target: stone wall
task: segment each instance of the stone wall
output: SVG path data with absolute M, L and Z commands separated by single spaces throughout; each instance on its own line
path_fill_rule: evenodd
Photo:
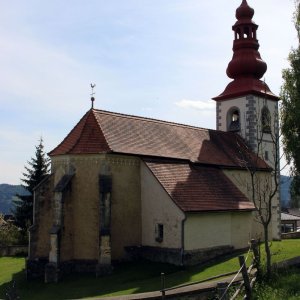
M 14 246 L 0 246 L 0 257 L 6 256 L 10 256 L 27 255 L 28 253 L 28 246 L 18 245 Z
M 34 260 L 26 260 L 26 269 L 27 279 L 44 278 L 46 269 L 53 268 L 51 272 L 46 273 L 51 273 L 58 272 L 59 274 L 50 282 L 56 282 L 58 279 L 67 274 L 78 273 L 88 273 L 97 274 L 101 272 L 100 268 L 99 268 L 97 260 L 73 260 L 65 261 L 59 264 L 58 267 L 54 264 L 49 264 L 49 260 L 46 258 L 42 258 Z M 108 274 L 107 270 L 103 270 L 106 271 L 101 274 Z
M 300 232 L 291 232 L 287 233 L 282 233 L 281 236 L 282 239 L 300 239 Z

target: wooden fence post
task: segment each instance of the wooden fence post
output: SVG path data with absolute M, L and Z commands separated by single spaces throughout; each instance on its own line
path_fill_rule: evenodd
M 247 268 L 245 263 L 245 259 L 243 255 L 240 256 L 239 257 L 238 256 L 240 265 L 243 278 L 245 289 L 246 294 L 246 298 L 244 299 L 250 300 L 251 298 L 251 289 L 249 277 L 247 272 Z
M 218 283 L 217 284 L 217 289 L 218 299 L 227 300 L 228 300 L 228 293 L 227 295 L 226 291 L 228 284 L 227 282 L 220 282 Z
M 257 270 L 258 276 L 260 275 L 260 270 L 261 272 L 260 267 L 261 267 L 260 264 L 260 254 L 258 246 L 259 247 L 258 241 L 254 239 L 251 239 L 251 250 L 253 251 L 254 257 L 254 265 Z
M 165 274 L 163 273 L 161 273 L 161 291 L 162 295 L 161 299 L 165 299 Z

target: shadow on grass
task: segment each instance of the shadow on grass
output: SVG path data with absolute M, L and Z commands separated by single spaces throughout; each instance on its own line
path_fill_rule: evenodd
M 12 286 L 12 282 L 16 282 L 17 290 L 22 300 L 31 299 L 31 300 L 40 299 L 76 299 L 115 294 L 132 294 L 160 289 L 160 273 L 164 272 L 168 274 L 178 271 L 178 267 L 166 264 L 153 263 L 149 262 L 140 262 L 138 263 L 124 263 L 115 265 L 113 274 L 97 278 L 92 274 L 76 274 L 65 276 L 61 282 L 55 283 L 45 284 L 42 279 L 27 281 L 26 279 L 25 270 L 13 274 L 11 282 L 0 285 L 0 299 L 3 299 L 6 291 Z
M 161 289 L 161 279 L 160 275 L 163 271 L 166 276 L 166 287 L 170 287 L 189 282 L 193 280 L 199 280 L 222 273 L 222 268 L 215 270 L 212 265 L 225 263 L 224 273 L 226 272 L 235 271 L 237 263 L 231 258 L 237 255 L 222 258 L 204 265 L 183 268 L 167 264 L 157 263 L 145 261 L 115 264 L 113 274 L 97 278 L 92 274 L 75 274 L 64 277 L 61 282 L 57 283 L 45 284 L 42 279 L 38 280 L 26 281 L 25 270 L 13 274 L 12 280 L 16 282 L 18 293 L 22 300 L 31 300 L 76 299 L 100 296 L 118 295 L 122 295 L 147 292 Z M 3 299 L 5 292 L 12 284 L 12 282 L 0 285 L 0 299 Z M 212 273 L 206 272 L 212 268 Z M 226 262 L 233 261 L 230 263 Z

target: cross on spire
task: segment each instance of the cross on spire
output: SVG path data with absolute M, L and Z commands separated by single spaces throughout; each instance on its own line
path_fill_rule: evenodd
M 94 107 L 94 103 L 95 99 L 94 96 L 95 94 L 94 89 L 96 85 L 97 84 L 91 84 L 93 83 L 90 84 L 91 88 L 91 95 L 90 93 L 91 97 L 91 106 L 92 110 Z

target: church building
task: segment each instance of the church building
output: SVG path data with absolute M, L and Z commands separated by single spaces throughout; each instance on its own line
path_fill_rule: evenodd
M 272 136 L 278 133 L 278 98 L 261 79 L 266 71 L 267 65 L 260 57 L 257 36 L 258 27 L 253 20 L 254 10 L 243 0 L 236 12 L 236 22 L 232 28 L 234 32 L 233 55 L 227 69 L 227 74 L 232 80 L 221 94 L 213 98 L 216 103 L 216 118 L 217 130 L 206 129 L 160 120 L 105 111 L 92 108 L 87 112 L 58 146 L 49 153 L 51 160 L 51 174 L 35 189 L 33 225 L 30 229 L 29 254 L 26 267 L 28 279 L 43 276 L 46 282 L 55 282 L 64 274 L 71 272 L 94 272 L 99 275 L 110 272 L 113 261 L 133 260 L 141 258 L 180 265 L 190 265 L 199 263 L 234 250 L 246 248 L 251 238 L 262 238 L 262 226 L 255 220 L 256 214 L 249 182 L 249 165 L 261 174 L 261 178 L 270 178 L 275 164 L 272 154 L 274 153 Z M 273 198 L 270 239 L 280 239 L 279 193 Z

